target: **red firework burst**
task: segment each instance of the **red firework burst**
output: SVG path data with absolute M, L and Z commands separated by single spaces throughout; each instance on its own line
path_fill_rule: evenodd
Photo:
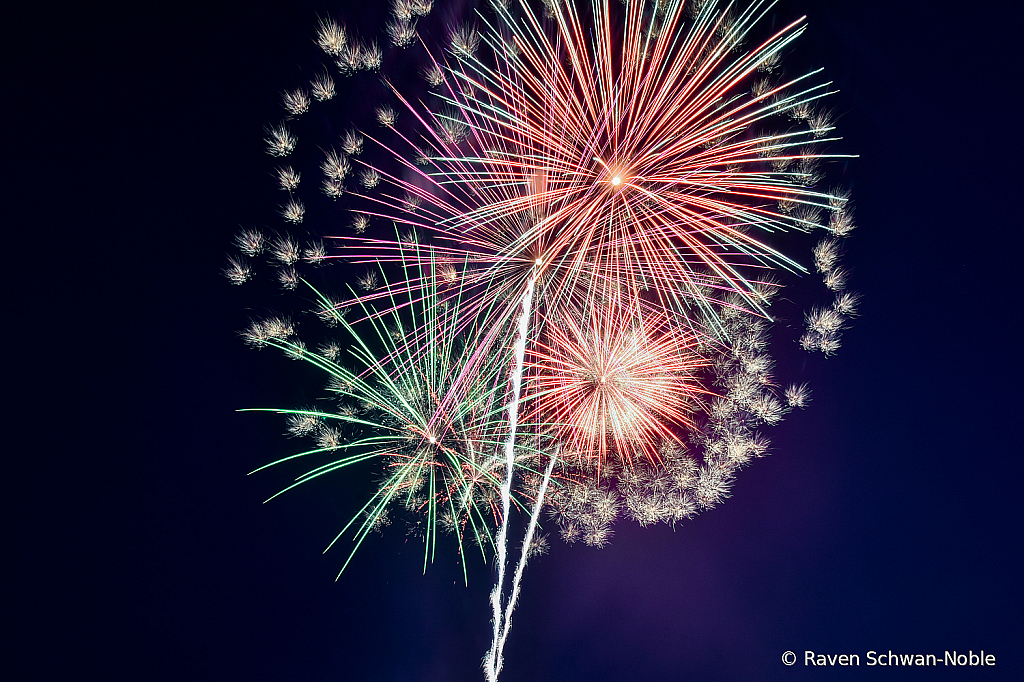
M 657 463 L 659 444 L 663 441 L 681 442 L 681 434 L 692 428 L 689 416 L 705 392 L 692 376 L 706 362 L 692 350 L 693 341 L 660 314 L 629 312 L 621 304 L 590 305 L 583 313 L 563 314 L 546 324 L 544 338 L 531 350 L 527 370 L 529 419 L 554 430 L 555 439 L 562 444 L 562 458 L 591 470 L 612 459 L 629 466 L 638 456 Z
M 425 165 L 418 165 L 391 146 L 379 142 L 404 169 L 381 177 L 393 190 L 361 197 L 377 205 L 374 214 L 432 235 L 429 258 L 459 263 L 459 286 L 478 292 L 477 305 L 464 308 L 469 315 L 484 313 L 501 326 L 509 320 L 527 280 L 540 271 L 546 303 L 562 303 L 611 280 L 631 290 L 647 289 L 664 307 L 677 309 L 681 298 L 700 301 L 708 310 L 732 291 L 740 294 L 749 309 L 766 314 L 754 282 L 765 268 L 804 269 L 756 235 L 790 229 L 807 230 L 819 225 L 779 206 L 827 207 L 831 196 L 811 189 L 814 162 L 826 156 L 814 148 L 831 126 L 815 126 L 783 133 L 765 132 L 763 120 L 808 109 L 828 92 L 827 84 L 803 87 L 802 78 L 763 86 L 755 82 L 759 69 L 771 68 L 781 51 L 804 30 L 800 20 L 748 48 L 742 44 L 767 7 L 758 2 L 738 15 L 703 10 L 689 22 L 681 6 L 653 17 L 641 2 L 616 11 L 600 2 L 585 10 L 568 3 L 555 5 L 548 23 L 522 5 L 523 18 L 505 17 L 505 29 L 490 36 L 496 63 L 480 61 L 464 50 L 448 61 L 431 57 L 445 107 L 429 112 L 393 91 L 425 131 L 417 143 L 395 129 Z M 368 261 L 409 261 L 410 253 L 397 242 L 359 240 L 358 250 Z M 416 200 L 416 210 L 408 211 L 408 196 Z

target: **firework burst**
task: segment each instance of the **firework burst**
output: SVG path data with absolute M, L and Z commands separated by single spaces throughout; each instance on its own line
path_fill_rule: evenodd
M 394 97 L 423 125 L 416 140 L 402 134 L 396 144 L 372 140 L 395 159 L 402 172 L 381 176 L 382 193 L 366 197 L 379 216 L 427 231 L 436 253 L 468 263 L 464 275 L 480 294 L 476 314 L 497 300 L 510 301 L 499 322 L 514 314 L 514 303 L 537 268 L 544 290 L 538 306 L 559 306 L 599 283 L 613 281 L 632 291 L 646 291 L 663 306 L 677 308 L 682 297 L 701 301 L 709 313 L 730 291 L 741 294 L 748 309 L 767 314 L 754 282 L 765 267 L 804 272 L 803 266 L 760 240 L 758 234 L 822 228 L 821 209 L 835 205 L 838 196 L 814 190 L 810 181 L 825 153 L 820 126 L 775 132 L 769 124 L 795 111 L 807 113 L 829 92 L 827 84 L 805 85 L 807 76 L 754 89 L 753 81 L 804 29 L 798 21 L 745 50 L 742 45 L 770 4 L 758 3 L 729 21 L 708 2 L 690 21 L 683 3 L 660 4 L 657 13 L 640 1 L 620 10 L 598 1 L 580 10 L 572 3 L 552 3 L 547 23 L 523 3 L 517 14 L 502 8 L 482 36 L 493 52 L 493 62 L 472 56 L 476 51 L 456 50 L 453 61 L 428 53 L 432 71 L 444 75 L 439 87 L 440 110 L 424 109 L 393 88 Z M 378 261 L 399 258 L 392 243 L 357 241 L 351 254 Z M 395 196 L 417 196 L 422 208 L 413 216 Z M 407 160 L 403 148 L 425 157 L 426 168 Z
M 556 441 L 562 444 L 562 458 L 588 469 L 599 469 L 604 461 L 612 457 L 625 466 L 632 466 L 638 457 L 657 464 L 660 441 L 682 442 L 694 425 L 690 417 L 703 394 L 693 375 L 707 362 L 694 351 L 695 342 L 659 315 L 628 315 L 619 304 L 606 304 L 564 315 L 546 327 L 547 333 L 532 349 L 526 377 L 531 390 L 527 400 L 531 408 L 527 420 L 553 428 Z
M 459 318 L 456 303 L 439 301 L 437 288 L 422 289 L 416 299 L 382 314 L 364 307 L 362 325 L 349 323 L 349 309 L 309 287 L 318 300 L 317 316 L 349 337 L 347 354 L 339 343 L 324 344 L 313 352 L 297 337 L 292 322 L 278 318 L 253 322 L 242 335 L 251 346 L 273 346 L 322 370 L 327 376 L 326 392 L 332 396 L 333 408 L 267 410 L 288 416 L 291 435 L 311 437 L 316 447 L 261 466 L 258 471 L 300 458 L 327 457 L 328 461 L 311 468 L 272 498 L 309 481 L 365 461 L 380 461 L 382 470 L 375 492 L 332 542 L 331 546 L 352 529 L 355 543 L 346 564 L 366 537 L 389 524 L 391 510 L 398 508 L 412 513 L 412 526 L 426 541 L 425 563 L 432 558 L 439 531 L 456 535 L 462 556 L 466 539 L 479 547 L 483 557 L 494 544 L 493 532 L 503 513 L 499 491 L 506 461 L 497 454 L 504 427 L 501 413 L 503 390 L 499 358 L 476 356 L 451 329 Z M 530 472 L 540 452 L 525 445 L 516 449 L 515 467 Z M 394 294 L 392 285 L 384 281 L 383 290 Z
M 276 160 L 276 189 L 288 192 L 277 219 L 291 227 L 315 225 L 315 238 L 294 238 L 284 229 L 242 231 L 223 274 L 234 284 L 245 284 L 256 272 L 250 260 L 265 257 L 282 289 L 312 292 L 315 317 L 344 339 L 324 337 L 314 350 L 298 339 L 289 317 L 256 321 L 242 334 L 249 346 L 273 346 L 326 372 L 332 409 L 282 410 L 292 435 L 312 438 L 316 447 L 267 465 L 309 457 L 326 457 L 284 490 L 371 459 L 380 465 L 375 491 L 332 544 L 349 531 L 357 546 L 401 509 L 426 541 L 425 565 L 442 530 L 456 535 L 461 557 L 467 540 L 494 554 L 497 578 L 491 596 L 493 640 L 483 665 L 488 680 L 497 679 L 525 562 L 545 538 L 535 534 L 543 509 L 549 510 L 564 539 L 603 547 L 619 515 L 641 523 L 678 523 L 724 501 L 738 472 L 769 449 L 761 430 L 810 401 L 807 385 L 778 388 L 767 349 L 773 299 L 789 277 L 817 273 L 833 301 L 806 311 L 801 347 L 832 355 L 856 311 L 859 297 L 846 290 L 851 273 L 841 265 L 842 241 L 855 227 L 847 191 L 818 189 L 834 153 L 833 114 L 819 103 L 832 90 L 813 73 L 780 76 L 781 55 L 806 28 L 802 19 L 765 33 L 760 27 L 775 2 L 756 0 L 747 7 L 710 1 L 489 2 L 490 9 L 443 27 L 429 17 L 434 3 L 394 0 L 384 42 L 362 39 L 333 20 L 322 20 L 315 41 L 342 80 L 336 83 L 325 64 L 311 82 L 281 95 L 287 120 L 265 128 L 265 151 Z M 337 120 L 337 135 L 314 162 L 296 152 L 298 141 L 323 130 L 302 127 L 308 110 L 344 108 L 347 77 L 381 81 L 384 95 L 360 125 Z M 348 294 L 331 298 L 309 283 L 308 267 L 348 262 Z M 520 558 L 512 572 L 508 553 L 510 516 L 516 508 L 530 512 Z M 786 254 L 786 234 L 824 232 L 811 254 Z M 417 69 L 389 70 L 390 59 L 420 57 Z M 299 183 L 320 171 L 319 195 L 299 195 L 315 182 Z M 415 87 L 395 73 L 421 73 Z

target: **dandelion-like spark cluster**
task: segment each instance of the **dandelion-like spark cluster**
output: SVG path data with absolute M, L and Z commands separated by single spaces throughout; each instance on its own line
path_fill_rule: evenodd
M 821 296 L 804 314 L 805 331 L 792 344 L 831 356 L 858 306 L 840 257 L 855 223 L 847 190 L 825 188 L 827 161 L 839 158 L 832 114 L 821 102 L 832 92 L 816 71 L 791 76 L 780 59 L 806 27 L 802 19 L 764 31 L 774 3 L 557 1 L 493 0 L 452 25 L 439 20 L 430 0 L 393 0 L 385 43 L 368 39 L 330 17 L 321 19 L 314 38 L 324 60 L 311 81 L 281 94 L 285 120 L 266 126 L 264 140 L 281 200 L 277 227 L 242 230 L 224 273 L 232 284 L 244 284 L 266 265 L 283 291 L 305 292 L 305 317 L 319 325 L 315 350 L 297 337 L 295 323 L 283 316 L 253 321 L 242 337 L 252 347 L 272 346 L 325 372 L 324 402 L 313 409 L 281 409 L 291 435 L 311 438 L 314 447 L 274 462 L 315 459 L 311 469 L 284 490 L 365 461 L 378 462 L 377 485 L 332 544 L 351 533 L 355 548 L 401 513 L 425 540 L 424 563 L 434 556 L 439 534 L 452 534 L 464 567 L 469 543 L 496 559 L 497 579 L 492 596 L 494 640 L 483 667 L 496 680 L 524 565 L 549 542 L 537 528 L 551 521 L 565 540 L 600 547 L 609 541 L 616 518 L 677 524 L 724 501 L 739 470 L 769 450 L 763 430 L 810 401 L 807 385 L 779 386 L 769 348 L 774 300 L 791 283 L 819 276 Z M 521 558 L 508 579 L 510 516 L 518 508 L 528 520 Z M 358 117 L 345 96 L 375 88 L 381 95 L 373 110 Z

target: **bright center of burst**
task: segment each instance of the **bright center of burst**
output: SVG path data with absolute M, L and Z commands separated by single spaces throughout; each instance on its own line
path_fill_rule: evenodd
M 541 266 L 543 262 L 542 258 L 538 257 L 537 259 L 536 257 L 535 263 L 537 266 Z
M 621 177 L 616 175 L 612 178 L 611 182 L 613 186 L 618 186 L 621 182 Z
M 429 442 L 432 444 L 436 444 L 436 440 L 434 436 L 433 437 L 432 435 L 428 437 Z

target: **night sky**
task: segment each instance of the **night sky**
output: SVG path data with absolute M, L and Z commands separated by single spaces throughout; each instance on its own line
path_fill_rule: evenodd
M 154 7 L 39 7 L 8 18 L 7 99 L 7 288 L 5 311 L 9 510 L 7 620 L 11 680 L 312 680 L 432 682 L 481 680 L 480 660 L 489 644 L 489 566 L 471 561 L 467 588 L 449 539 L 424 576 L 421 542 L 397 529 L 371 538 L 336 583 L 346 551 L 320 552 L 349 517 L 366 481 L 329 477 L 263 506 L 284 481 L 275 471 L 247 477 L 246 472 L 295 450 L 277 416 L 235 413 L 239 407 L 300 406 L 321 390 L 296 363 L 243 347 L 237 330 L 271 307 L 228 285 L 220 273 L 237 227 L 267 221 L 271 196 L 261 128 L 280 119 L 277 94 L 302 74 L 318 14 L 374 20 L 367 3 L 214 2 Z M 811 29 L 796 44 L 794 59 L 824 69 L 841 93 L 832 98 L 845 150 L 861 155 L 841 171 L 854 193 L 859 227 L 849 241 L 846 259 L 862 311 L 835 358 L 787 353 L 788 370 L 813 386 L 813 403 L 768 432 L 774 453 L 742 471 L 727 503 L 673 529 L 618 520 L 610 547 L 599 550 L 553 541 L 551 553 L 528 566 L 501 680 L 649 680 L 1016 679 L 1021 670 L 1019 557 L 1020 411 L 1020 114 L 1020 17 L 966 3 L 785 0 L 776 13 L 788 20 L 807 13 Z M 994 669 L 887 671 L 865 666 L 866 651 L 904 653 L 985 652 L 996 656 Z M 803 665 L 803 652 L 860 654 L 861 668 L 810 669 Z M 802 658 L 791 668 L 780 661 L 788 649 Z

